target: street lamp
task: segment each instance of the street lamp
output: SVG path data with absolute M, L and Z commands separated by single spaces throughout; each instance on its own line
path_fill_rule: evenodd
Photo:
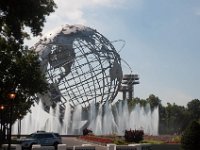
M 2 113 L 4 112 L 2 112 L 4 109 L 4 105 L 2 105 L 0 106 L 1 114 L 1 127 L 0 131 L 2 132 L 3 124 L 3 120 Z
M 8 141 L 8 150 L 12 149 L 11 148 L 11 141 L 12 127 L 12 122 L 13 108 L 13 100 L 15 99 L 16 95 L 16 93 L 14 92 L 12 92 L 8 94 L 8 98 L 10 99 L 10 111 L 9 126 Z
M 2 106 L 1 104 L 0 109 L 3 110 L 4 108 L 3 104 Z
M 0 133 L 0 144 L 4 143 L 3 142 L 3 116 L 2 118 L 3 115 L 4 105 L 1 105 L 0 108 L 1 111 L 0 114 L 1 119 L 0 117 L 1 120 L 1 124 Z
M 8 94 L 9 99 L 13 100 L 16 96 L 16 93 L 13 92 Z

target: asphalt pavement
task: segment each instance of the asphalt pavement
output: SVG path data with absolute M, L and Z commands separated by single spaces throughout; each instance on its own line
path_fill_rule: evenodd
M 73 146 L 81 146 L 83 144 L 90 144 L 94 146 L 95 146 L 96 150 L 107 150 L 107 147 L 105 146 L 96 144 L 82 140 L 75 137 L 62 137 L 62 141 L 64 145 L 65 144 L 70 147 Z M 152 150 L 179 150 L 180 148 L 180 144 L 154 144 L 156 145 L 152 145 Z
M 96 150 L 107 150 L 107 147 L 105 146 L 96 144 L 81 140 L 75 137 L 62 137 L 62 143 L 67 145 L 68 146 L 81 146 L 83 144 L 92 144 L 90 145 L 95 146 Z

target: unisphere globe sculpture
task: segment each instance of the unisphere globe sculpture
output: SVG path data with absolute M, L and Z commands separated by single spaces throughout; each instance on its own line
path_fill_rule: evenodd
M 65 25 L 57 31 L 48 35 L 41 40 L 35 44 L 34 48 L 39 54 L 41 63 L 41 67 L 42 71 L 46 74 L 47 80 L 49 84 L 49 91 L 44 95 L 37 95 L 42 101 L 44 105 L 48 107 L 59 103 L 60 105 L 65 107 L 65 103 L 68 102 L 73 108 L 77 105 L 82 105 L 82 107 L 87 107 L 90 101 L 98 102 L 103 103 L 107 101 L 113 101 L 117 94 L 122 78 L 121 60 L 119 55 L 110 41 L 101 34 L 95 30 L 91 28 L 85 26 L 79 25 Z

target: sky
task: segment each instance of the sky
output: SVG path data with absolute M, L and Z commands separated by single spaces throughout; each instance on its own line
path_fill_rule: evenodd
M 123 61 L 128 63 L 134 74 L 138 74 L 140 83 L 134 87 L 135 92 L 134 96 L 145 99 L 151 94 L 153 94 L 160 98 L 163 105 L 170 103 L 176 103 L 177 105 L 186 106 L 188 102 L 194 99 L 200 99 L 200 44 L 200 0 L 55 0 L 58 8 L 51 15 L 47 17 L 45 25 L 42 32 L 45 33 L 66 24 L 81 24 L 95 29 L 111 41 L 122 39 L 125 41 L 125 46 L 119 53 Z M 40 39 L 37 37 L 26 43 L 31 46 Z M 124 64 L 124 72 L 129 73 L 128 67 Z M 118 52 L 119 45 L 116 45 L 116 49 Z

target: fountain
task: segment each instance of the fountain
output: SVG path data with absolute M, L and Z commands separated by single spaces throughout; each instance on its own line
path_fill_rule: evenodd
M 122 100 L 114 104 L 107 102 L 103 105 L 102 104 L 96 105 L 93 101 L 90 106 L 87 110 L 87 119 L 83 119 L 82 115 L 83 113 L 82 107 L 79 104 L 73 111 L 69 104 L 66 104 L 67 108 L 61 121 L 60 118 L 60 114 L 58 106 L 53 110 L 51 107 L 50 113 L 48 113 L 42 109 L 41 105 L 35 105 L 35 107 L 32 107 L 32 113 L 28 113 L 22 120 L 22 127 L 21 134 L 29 134 L 36 131 L 41 130 L 48 131 L 57 132 L 63 135 L 81 135 L 83 129 L 87 127 L 88 129 L 92 130 L 95 135 L 107 135 L 111 134 L 124 135 L 124 131 L 131 129 L 144 130 L 144 133 L 150 135 L 158 135 L 158 121 L 159 123 L 158 107 L 151 111 L 149 103 L 144 107 L 142 107 L 138 104 L 134 107 L 132 109 L 128 108 L 127 101 Z M 17 130 L 18 126 L 17 121 L 13 127 L 13 133 L 17 135 Z
M 96 121 L 95 119 L 91 120 L 89 120 L 90 124 L 88 128 L 93 131 L 94 134 L 99 135 L 103 135 L 112 134 L 114 133 L 118 135 L 124 135 L 124 131 L 128 129 L 137 129 L 144 130 L 144 133 L 150 135 L 158 135 L 158 125 L 159 121 L 158 108 L 155 108 L 155 109 L 151 111 L 150 109 L 150 105 L 148 104 L 144 107 L 142 107 L 138 104 L 133 108 L 131 110 L 128 108 L 127 101 L 119 101 L 118 104 L 114 104 L 112 105 L 108 103 L 105 103 L 105 105 L 100 105 L 96 117 Z M 91 110 L 96 111 L 92 108 L 90 108 L 90 112 Z

